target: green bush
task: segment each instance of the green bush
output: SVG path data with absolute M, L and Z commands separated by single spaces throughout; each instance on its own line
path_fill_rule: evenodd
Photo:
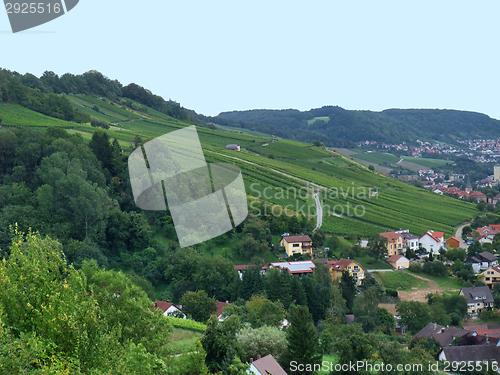
M 172 317 L 168 317 L 169 321 L 171 322 L 174 327 L 179 328 L 185 329 L 197 332 L 205 332 L 206 326 L 205 324 L 201 323 L 191 320 L 179 318 Z

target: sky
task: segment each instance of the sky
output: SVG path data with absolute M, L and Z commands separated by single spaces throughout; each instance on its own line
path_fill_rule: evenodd
M 125 85 L 134 82 L 167 99 L 171 99 L 201 114 L 214 116 L 223 111 L 258 109 L 289 109 L 307 110 L 327 105 L 337 105 L 346 109 L 379 111 L 390 108 L 433 108 L 477 111 L 500 120 L 499 88 L 500 84 L 500 22 L 500 2 L 496 0 L 474 2 L 457 0 L 383 1 L 337 0 L 321 1 L 234 1 L 181 1 L 81 0 L 74 9 L 54 21 L 23 32 L 12 33 L 6 12 L 0 12 L 0 68 L 41 76 L 46 69 L 61 75 L 65 73 L 80 74 L 90 70 L 97 70 Z

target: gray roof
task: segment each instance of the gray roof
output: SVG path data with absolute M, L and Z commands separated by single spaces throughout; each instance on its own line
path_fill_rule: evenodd
M 410 233 L 408 233 L 404 232 L 406 233 L 401 233 L 401 235 L 403 238 L 403 239 L 407 240 L 418 239 L 419 237 Z
M 487 286 L 479 286 L 477 287 L 470 287 L 462 288 L 461 290 L 468 303 L 473 303 L 477 302 L 478 300 L 484 302 L 491 303 L 495 302 L 494 301 L 492 296 L 491 291 Z M 476 301 L 475 297 L 479 297 L 480 298 Z
M 442 347 L 450 345 L 453 341 L 455 337 L 461 337 L 468 334 L 469 334 L 473 333 L 467 330 L 454 327 L 446 327 L 442 332 L 438 333 L 433 336 L 434 338 Z
M 313 269 L 317 266 L 311 261 L 294 261 L 292 262 L 275 262 L 270 264 L 270 267 L 276 267 L 282 269 L 288 269 L 290 273 L 296 273 L 313 272 Z
M 436 323 L 431 322 L 413 336 L 413 338 L 427 337 L 428 338 L 432 337 L 436 334 L 440 332 L 441 332 L 441 330 L 445 328 L 445 327 Z
M 498 260 L 498 258 L 494 255 L 487 251 L 477 254 L 486 260 L 490 262 L 492 262 Z
M 446 360 L 451 362 L 456 361 L 456 362 L 465 361 L 494 361 L 500 362 L 500 348 L 494 345 L 468 345 L 464 346 L 452 346 L 444 347 L 442 350 L 446 356 Z

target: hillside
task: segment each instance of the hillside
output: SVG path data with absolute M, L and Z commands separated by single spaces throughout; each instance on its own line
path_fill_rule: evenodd
M 327 233 L 367 237 L 381 231 L 408 228 L 417 234 L 422 234 L 429 229 L 444 231 L 448 237 L 453 233 L 453 227 L 477 214 L 476 206 L 452 198 L 436 195 L 375 173 L 347 157 L 310 144 L 287 140 L 272 142 L 271 138 L 228 131 L 216 130 L 198 125 L 198 132 L 206 159 L 210 162 L 232 162 L 242 169 L 248 195 L 252 203 L 256 197 L 262 204 L 265 200 L 272 205 L 287 206 L 290 213 L 298 212 L 315 218 L 314 204 L 310 196 L 313 186 L 322 191 L 321 196 L 325 209 L 322 229 Z M 121 98 L 112 99 L 89 95 L 73 95 L 62 95 L 70 102 L 73 109 L 80 111 L 92 118 L 108 122 L 112 126 L 105 132 L 122 143 L 122 149 L 131 149 L 136 136 L 140 136 L 143 141 L 192 124 L 182 121 L 132 100 L 125 101 Z M 88 140 L 97 127 L 52 118 L 18 105 L 4 103 L 0 107 L 3 131 L 12 126 L 37 128 L 60 127 L 79 133 Z M 242 148 L 242 152 L 226 151 L 225 145 L 237 142 Z M 250 215 L 267 214 L 259 211 L 255 203 L 250 210 Z M 309 186 L 308 195 L 300 194 L 300 188 L 304 193 Z M 276 208 L 274 213 L 280 213 L 281 209 Z M 371 197 L 371 191 L 379 193 Z
M 299 139 L 311 142 L 316 139 L 328 145 L 338 147 L 349 147 L 352 143 L 367 140 L 372 140 L 389 143 L 414 142 L 418 139 L 425 141 L 437 141 L 450 142 L 457 139 L 496 138 L 500 127 L 500 121 L 483 114 L 472 112 L 452 110 L 424 109 L 390 109 L 379 112 L 346 110 L 337 106 L 326 106 L 308 111 L 300 111 L 292 109 L 282 110 L 256 110 L 224 112 L 209 120 L 217 124 L 252 129 L 291 139 Z

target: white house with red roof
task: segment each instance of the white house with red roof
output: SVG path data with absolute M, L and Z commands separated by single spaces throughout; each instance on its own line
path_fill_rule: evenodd
M 479 242 L 482 243 L 492 243 L 494 240 L 495 236 L 499 233 L 500 233 L 500 225 L 497 224 L 495 225 L 484 226 L 475 230 L 480 234 Z
M 435 232 L 429 229 L 424 235 L 420 237 L 419 242 L 421 247 L 426 249 L 428 253 L 433 253 L 433 255 L 438 255 L 440 249 L 445 247 L 444 236 L 444 232 Z
M 211 315 L 216 315 L 219 321 L 224 321 L 226 317 L 223 315 L 223 311 L 225 307 L 229 306 L 230 304 L 228 301 L 224 302 L 218 301 L 216 302 L 217 308 L 217 310 L 211 312 Z
M 172 316 L 181 317 L 186 320 L 186 315 L 179 306 L 173 304 L 167 301 L 161 301 L 157 300 L 155 301 L 154 310 L 159 309 L 163 311 L 163 315 L 168 316 Z

